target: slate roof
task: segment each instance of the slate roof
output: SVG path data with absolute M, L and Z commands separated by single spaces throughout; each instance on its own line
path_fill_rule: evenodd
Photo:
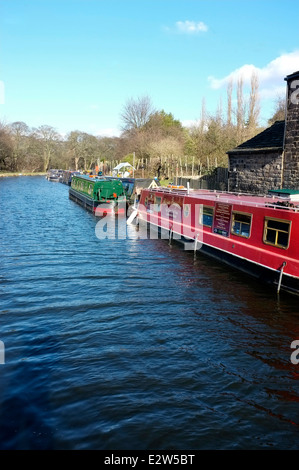
M 239 153 L 253 153 L 275 151 L 279 150 L 283 150 L 285 123 L 284 119 L 281 121 L 276 121 L 273 125 L 266 129 L 262 132 L 251 139 L 241 144 L 235 148 L 227 152 L 228 154 Z
M 295 72 L 285 77 L 286 82 L 287 81 L 293 78 L 297 78 L 299 75 L 299 71 L 298 71 L 296 72 Z

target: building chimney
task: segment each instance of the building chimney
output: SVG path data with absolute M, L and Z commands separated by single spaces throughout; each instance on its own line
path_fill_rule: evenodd
M 284 188 L 291 189 L 299 189 L 299 71 L 287 76 L 285 79 L 287 81 L 286 104 L 285 137 L 284 135 L 284 158 L 283 181 Z

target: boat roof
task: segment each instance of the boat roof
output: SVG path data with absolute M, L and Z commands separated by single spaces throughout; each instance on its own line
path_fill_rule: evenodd
M 113 180 L 118 181 L 120 180 L 117 178 L 112 177 L 106 178 L 105 176 L 89 175 L 85 175 L 79 174 L 77 175 L 73 175 L 76 176 L 78 178 L 87 180 L 91 182 L 95 181 L 99 182 L 100 181 L 109 181 Z
M 294 196 L 299 195 L 299 190 L 291 189 L 280 189 L 276 190 L 269 190 L 269 193 L 284 196 L 290 196 L 290 197 Z
M 280 197 L 276 194 L 262 195 L 254 195 L 247 193 L 242 193 L 224 192 L 216 190 L 194 189 L 173 189 L 165 187 L 160 187 L 156 188 L 152 188 L 153 191 L 158 192 L 162 192 L 165 194 L 179 195 L 190 198 L 199 198 L 212 202 L 218 202 L 236 204 L 247 206 L 262 207 L 270 207 L 274 205 L 276 208 L 285 209 L 291 209 L 299 213 L 299 205 L 293 204 L 291 194 L 288 198 L 284 195 Z

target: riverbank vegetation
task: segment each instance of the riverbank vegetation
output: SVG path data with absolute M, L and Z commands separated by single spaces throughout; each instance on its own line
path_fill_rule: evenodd
M 157 176 L 171 179 L 176 175 L 198 176 L 212 172 L 215 167 L 227 167 L 228 163 L 226 152 L 260 132 L 259 120 L 260 108 L 257 76 L 252 75 L 251 88 L 249 97 L 244 96 L 243 83 L 241 79 L 234 85 L 231 81 L 227 87 L 227 98 L 224 108 L 220 102 L 214 115 L 208 114 L 203 100 L 199 120 L 187 128 L 169 112 L 155 109 L 149 96 L 145 96 L 129 100 L 125 103 L 120 112 L 122 127 L 120 136 L 116 137 L 95 136 L 75 129 L 63 137 L 51 125 L 42 125 L 37 128 L 30 128 L 25 122 L 0 123 L 0 172 L 29 173 L 44 173 L 50 168 L 88 170 L 98 166 L 106 173 L 110 173 L 113 167 L 122 161 L 129 161 L 136 169 L 135 176 Z M 272 119 L 284 119 L 284 106 L 280 99 L 276 106 Z

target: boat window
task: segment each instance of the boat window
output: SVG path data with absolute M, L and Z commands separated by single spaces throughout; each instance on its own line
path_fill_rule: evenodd
M 247 238 L 251 237 L 250 236 L 251 222 L 251 218 L 252 218 L 251 214 L 247 214 L 235 212 L 233 212 L 232 217 L 232 227 L 231 232 L 235 235 L 241 236 Z
M 265 219 L 264 232 L 264 237 L 263 239 L 264 243 L 286 249 L 289 245 L 290 230 L 291 226 L 291 221 L 282 220 L 278 219 L 274 219 L 266 217 Z
M 123 182 L 123 184 L 124 190 L 127 195 L 127 196 L 131 196 L 133 192 L 134 187 L 134 183 L 127 182 Z
M 202 206 L 200 211 L 199 220 L 199 224 L 202 225 L 209 227 L 212 227 L 213 223 L 213 217 L 214 211 L 213 207 L 209 206 Z
M 154 210 L 156 212 L 160 212 L 161 198 L 162 197 L 157 197 L 157 196 L 155 197 Z

